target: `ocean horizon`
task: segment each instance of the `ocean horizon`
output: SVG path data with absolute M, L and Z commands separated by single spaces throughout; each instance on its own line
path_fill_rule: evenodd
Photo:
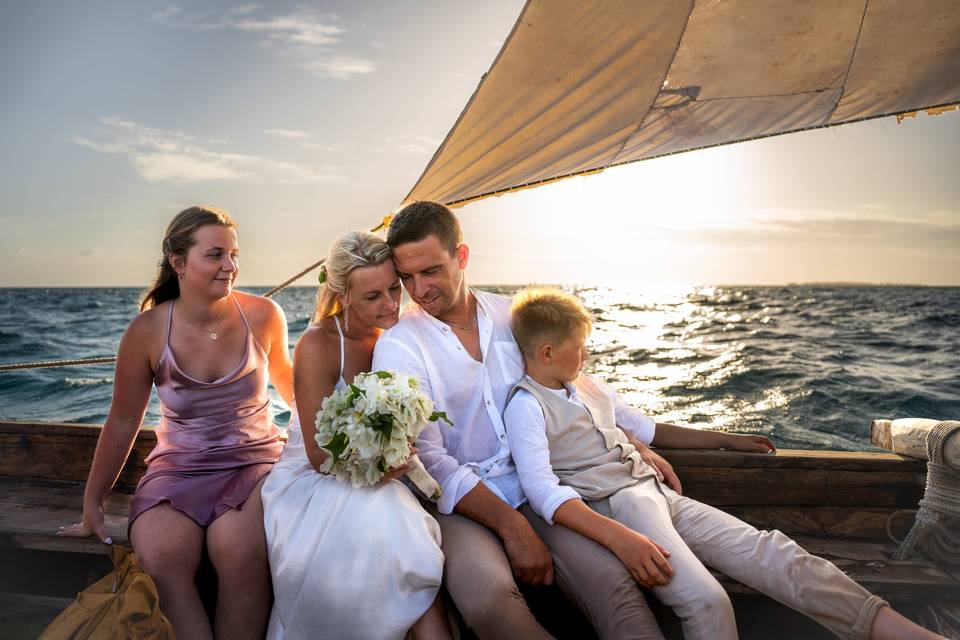
M 636 287 L 560 285 L 583 299 L 596 318 L 587 370 L 614 385 L 627 401 L 661 421 L 731 431 L 765 433 L 783 448 L 870 450 L 869 425 L 871 419 L 913 417 L 956 419 L 960 414 L 960 286 L 822 283 L 781 285 L 740 285 Z M 122 332 L 135 314 L 142 287 L 70 287 L 0 287 L 0 364 L 114 355 Z M 102 423 L 109 407 L 113 382 L 113 365 L 89 365 L 78 367 L 0 372 L 0 420 Z M 287 315 L 292 347 L 312 316 L 315 286 L 293 285 L 274 296 Z M 278 424 L 285 425 L 290 413 L 274 393 L 273 414 Z M 157 424 L 159 406 L 154 392 L 144 424 Z M 511 295 L 519 285 L 480 285 L 484 289 Z M 241 287 L 261 294 L 270 287 Z

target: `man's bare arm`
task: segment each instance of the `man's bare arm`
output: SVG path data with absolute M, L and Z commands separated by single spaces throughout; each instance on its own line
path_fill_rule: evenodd
M 535 586 L 552 584 L 553 578 L 553 566 L 550 552 L 526 519 L 519 512 L 490 491 L 484 483 L 480 482 L 456 504 L 454 511 L 483 525 L 492 531 L 502 540 L 515 577 L 522 582 Z

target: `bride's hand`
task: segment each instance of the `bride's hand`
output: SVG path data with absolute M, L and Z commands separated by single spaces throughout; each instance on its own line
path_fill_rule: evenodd
M 102 541 L 107 544 L 112 544 L 112 539 L 109 535 L 105 527 L 104 520 L 104 509 L 102 500 L 99 504 L 86 506 L 85 505 L 81 522 L 75 523 L 71 525 L 60 527 L 57 535 L 68 537 L 88 537 L 91 535 L 95 535 Z
M 409 464 L 406 461 L 404 464 L 393 467 L 386 472 L 381 478 L 380 482 L 384 482 L 395 479 L 398 479 L 406 474 L 409 468 Z M 417 453 L 418 451 L 416 447 L 411 444 L 409 448 L 411 457 Z

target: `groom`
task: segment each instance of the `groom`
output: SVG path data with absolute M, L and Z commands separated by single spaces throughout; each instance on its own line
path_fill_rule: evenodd
M 549 525 L 527 505 L 507 443 L 501 415 L 513 385 L 524 375 L 523 361 L 510 329 L 509 298 L 468 288 L 464 277 L 470 254 L 456 216 L 443 204 L 416 201 L 394 216 L 387 237 L 400 279 L 414 303 L 405 308 L 398 324 L 381 335 L 374 352 L 373 370 L 389 369 L 415 375 L 440 412 L 445 411 L 454 425 L 430 423 L 417 441 L 421 460 L 443 489 L 433 514 L 441 526 L 445 566 L 444 583 L 469 627 L 481 638 L 550 638 L 528 609 L 515 581 L 534 586 L 551 584 L 555 571 L 558 585 L 583 611 L 602 612 L 590 620 L 600 638 L 661 638 L 639 587 L 619 560 L 603 547 L 565 527 Z M 554 551 L 552 558 L 544 540 Z

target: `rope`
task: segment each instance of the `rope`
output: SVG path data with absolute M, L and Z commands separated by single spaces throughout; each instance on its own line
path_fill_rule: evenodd
M 957 525 L 960 521 L 960 469 L 948 465 L 944 459 L 944 451 L 947 440 L 960 431 L 960 421 L 941 421 L 928 434 L 926 443 L 928 462 L 927 480 L 923 499 L 919 502 L 919 510 L 912 528 L 892 557 L 893 560 L 904 560 L 914 548 L 920 545 L 925 554 L 932 559 L 955 565 L 960 565 L 960 547 L 957 543 Z
M 112 364 L 116 362 L 116 356 L 104 356 L 81 359 L 59 360 L 25 363 L 8 364 L 0 365 L 0 372 L 9 371 L 42 368 L 49 368 L 101 364 Z M 279 285 L 266 292 L 263 297 L 270 298 L 286 288 L 300 278 L 324 264 L 326 256 L 318 261 L 302 270 Z M 392 220 L 392 215 L 387 215 L 376 225 L 370 229 L 370 233 L 376 233 L 387 228 Z
M 64 360 L 60 360 L 26 363 L 0 365 L 0 372 L 26 369 L 45 368 L 74 366 L 100 364 L 110 364 L 115 362 L 116 357 L 99 357 L 82 359 Z

